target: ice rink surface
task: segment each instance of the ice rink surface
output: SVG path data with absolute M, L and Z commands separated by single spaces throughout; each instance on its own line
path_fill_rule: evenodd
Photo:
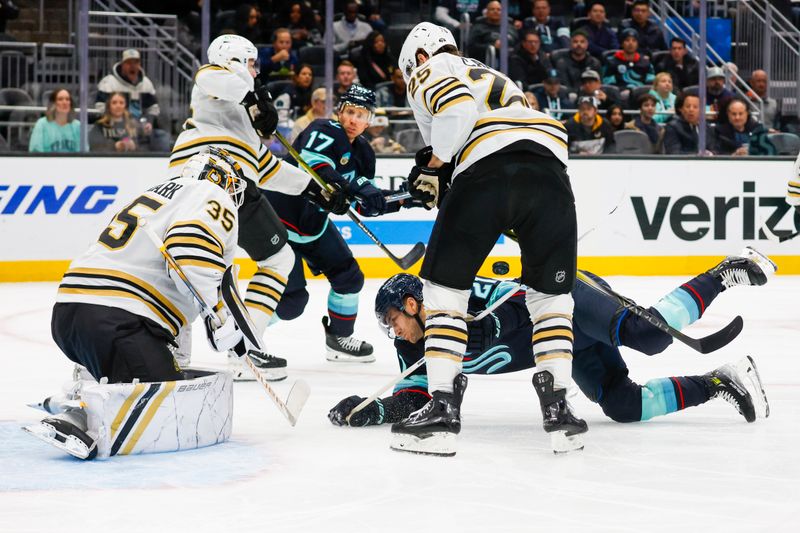
M 641 384 L 655 377 L 698 374 L 750 354 L 756 360 L 769 397 L 771 417 L 749 425 L 732 407 L 720 400 L 643 423 L 623 425 L 606 418 L 598 406 L 579 396 L 575 406 L 590 425 L 584 452 L 554 457 L 542 428 L 538 400 L 530 383 L 531 371 L 501 376 L 471 376 L 463 410 L 463 426 L 456 458 L 434 458 L 391 452 L 389 426 L 356 429 L 332 427 L 325 414 L 341 399 L 352 394 L 367 396 L 399 371 L 390 340 L 382 336 L 371 309 L 379 280 L 367 280 L 355 333 L 376 345 L 377 363 L 352 366 L 325 362 L 321 318 L 326 306 L 327 283 L 310 281 L 311 300 L 303 318 L 271 328 L 266 339 L 273 353 L 289 358 L 289 379 L 274 386 L 285 397 L 293 380 L 301 377 L 310 383 L 313 393 L 296 427 L 291 429 L 257 383 L 236 383 L 233 437 L 227 444 L 187 452 L 122 457 L 83 463 L 24 434 L 19 427 L 40 419 L 42 414 L 25 406 L 58 391 L 71 374 L 71 366 L 50 339 L 49 318 L 57 284 L 0 284 L 0 532 L 188 531 L 332 532 L 603 531 L 798 531 L 800 520 L 800 307 L 800 278 L 775 276 L 764 288 L 735 288 L 720 295 L 701 321 L 685 331 L 701 337 L 725 325 L 735 314 L 742 314 L 746 327 L 738 339 L 717 353 L 702 356 L 677 343 L 656 357 L 625 351 L 632 378 Z M 685 279 L 675 277 L 637 278 L 608 278 L 616 290 L 648 306 Z M 225 360 L 208 348 L 202 332 L 195 329 L 195 361 L 207 367 Z

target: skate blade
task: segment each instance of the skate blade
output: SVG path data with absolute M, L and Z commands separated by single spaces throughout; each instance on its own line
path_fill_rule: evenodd
M 736 368 L 738 375 L 742 377 L 745 387 L 750 394 L 753 401 L 757 417 L 765 418 L 769 417 L 770 411 L 768 401 L 761 378 L 754 361 L 751 356 L 747 356 L 736 363 Z
M 567 431 L 558 431 L 550 433 L 551 445 L 554 454 L 565 454 L 574 451 L 584 450 L 583 440 L 580 434 L 571 435 L 567 435 Z
M 447 432 L 433 432 L 423 436 L 419 436 L 407 434 L 393 434 L 393 439 L 390 445 L 391 449 L 401 452 L 408 452 L 423 455 L 427 455 L 447 457 L 451 457 L 456 455 L 456 434 Z
M 87 460 L 89 456 L 96 446 L 96 442 L 89 448 L 83 441 L 72 435 L 66 435 L 60 432 L 50 425 L 41 423 L 22 427 L 22 430 L 38 439 L 51 445 L 79 459 Z
M 373 354 L 362 356 L 354 356 L 329 349 L 326 352 L 326 359 L 331 362 L 344 363 L 371 363 L 375 361 L 375 356 Z

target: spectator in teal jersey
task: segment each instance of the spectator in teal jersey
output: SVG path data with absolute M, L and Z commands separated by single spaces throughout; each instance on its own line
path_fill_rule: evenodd
M 676 96 L 673 92 L 673 84 L 672 75 L 668 72 L 659 72 L 656 76 L 652 88 L 648 93 L 656 99 L 656 109 L 657 113 L 653 119 L 660 124 L 665 124 L 673 118 L 675 110 L 675 104 Z
M 45 116 L 40 118 L 36 123 L 32 132 L 29 145 L 29 152 L 80 152 L 80 123 L 75 117 L 72 98 L 68 90 L 61 88 L 56 90 L 51 94 Z

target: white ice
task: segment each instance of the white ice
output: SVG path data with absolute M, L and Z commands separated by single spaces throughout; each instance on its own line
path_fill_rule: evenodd
M 334 404 L 350 394 L 368 395 L 399 371 L 389 340 L 381 335 L 370 310 L 379 281 L 369 279 L 362 296 L 356 333 L 376 345 L 378 362 L 353 366 L 325 362 L 321 321 L 328 287 L 323 280 L 310 281 L 311 301 L 302 319 L 277 325 L 267 333 L 270 350 L 290 360 L 290 378 L 275 387 L 284 396 L 295 378 L 308 380 L 313 392 L 296 428 L 290 428 L 256 383 L 236 384 L 233 439 L 227 444 L 190 452 L 122 457 L 83 463 L 24 434 L 19 427 L 42 418 L 40 413 L 24 406 L 58 391 L 71 374 L 71 365 L 50 339 L 49 320 L 56 284 L 3 284 L 0 293 L 0 532 L 188 531 L 343 532 L 382 531 L 424 532 L 511 531 L 799 531 L 800 514 L 798 441 L 800 437 L 799 278 L 777 276 L 762 288 L 737 288 L 723 293 L 688 334 L 702 337 L 740 313 L 746 327 L 738 339 L 718 352 L 704 357 L 677 343 L 654 358 L 625 351 L 632 378 L 642 383 L 651 378 L 702 373 L 749 354 L 757 361 L 770 401 L 771 417 L 749 425 L 727 404 L 719 400 L 644 423 L 623 425 L 606 418 L 599 407 L 580 396 L 576 407 L 590 425 L 584 452 L 554 457 L 542 428 L 538 402 L 530 383 L 531 371 L 495 377 L 472 376 L 463 408 L 463 426 L 456 458 L 433 458 L 391 452 L 389 426 L 354 429 L 331 426 L 325 414 Z M 677 277 L 639 278 L 608 278 L 618 291 L 648 305 L 684 280 Z M 224 361 L 207 347 L 201 331 L 195 331 L 196 362 L 208 365 Z

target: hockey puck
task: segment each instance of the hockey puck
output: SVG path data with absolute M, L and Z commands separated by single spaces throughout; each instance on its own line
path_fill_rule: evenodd
M 504 261 L 499 261 L 492 264 L 492 272 L 496 275 L 505 275 L 509 273 L 509 264 Z

